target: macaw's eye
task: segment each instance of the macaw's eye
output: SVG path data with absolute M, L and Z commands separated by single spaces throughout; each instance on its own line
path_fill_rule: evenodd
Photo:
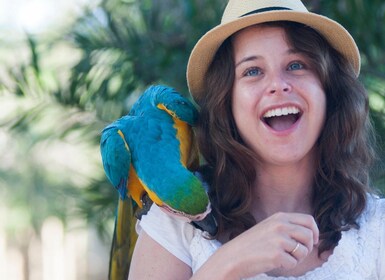
M 291 63 L 288 67 L 288 70 L 292 70 L 290 71 L 296 70 L 300 70 L 304 68 L 304 65 L 300 62 L 295 62 Z

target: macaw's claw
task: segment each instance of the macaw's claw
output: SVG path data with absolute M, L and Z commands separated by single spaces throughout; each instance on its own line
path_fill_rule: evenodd
M 213 214 L 211 213 L 209 213 L 203 220 L 197 221 L 192 221 L 191 224 L 195 226 L 197 228 L 208 233 L 212 236 L 215 236 L 218 230 L 218 225 L 216 220 Z
M 151 207 L 153 203 L 153 202 L 147 194 L 146 193 L 142 196 L 141 200 L 142 204 L 142 208 L 138 208 L 138 209 L 135 214 L 135 217 L 139 220 L 141 220 L 142 216 L 147 214 Z

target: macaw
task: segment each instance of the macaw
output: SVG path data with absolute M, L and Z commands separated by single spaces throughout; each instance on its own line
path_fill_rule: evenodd
M 216 231 L 216 224 L 211 212 L 207 186 L 198 173 L 194 173 L 189 170 L 190 166 L 199 164 L 198 154 L 194 141 L 192 127 L 197 121 L 198 112 L 192 103 L 169 86 L 150 86 L 140 97 L 133 106 L 128 114 L 109 125 L 102 131 L 101 142 L 101 153 L 104 170 L 109 180 L 119 193 L 119 201 L 110 264 L 110 279 L 127 279 L 128 270 L 127 266 L 128 252 L 135 240 L 129 239 L 129 231 L 132 227 L 133 222 L 129 218 L 132 213 L 132 201 L 141 209 L 150 207 L 152 201 L 168 213 L 191 222 L 197 227 L 213 235 Z

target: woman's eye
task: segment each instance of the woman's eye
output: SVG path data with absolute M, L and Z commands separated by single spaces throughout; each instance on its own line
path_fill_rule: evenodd
M 302 63 L 298 62 L 293 62 L 295 63 L 291 63 L 288 68 L 290 70 L 300 70 L 304 68 L 304 65 Z
M 252 68 L 245 71 L 245 76 L 256 76 L 261 74 L 261 70 L 258 68 Z

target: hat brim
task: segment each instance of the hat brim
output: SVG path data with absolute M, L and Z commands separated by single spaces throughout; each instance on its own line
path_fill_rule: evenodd
M 204 93 L 204 78 L 216 52 L 225 39 L 240 30 L 246 27 L 261 23 L 275 21 L 292 21 L 304 24 L 314 29 L 324 36 L 331 46 L 341 53 L 351 64 L 357 76 L 360 70 L 360 57 L 358 48 L 354 40 L 347 30 L 338 23 L 324 16 L 309 12 L 288 11 L 271 11 L 249 15 L 227 23 L 219 25 L 207 32 L 197 43 L 193 49 L 190 56 L 187 68 L 187 81 L 190 92 L 194 98 L 200 98 Z

